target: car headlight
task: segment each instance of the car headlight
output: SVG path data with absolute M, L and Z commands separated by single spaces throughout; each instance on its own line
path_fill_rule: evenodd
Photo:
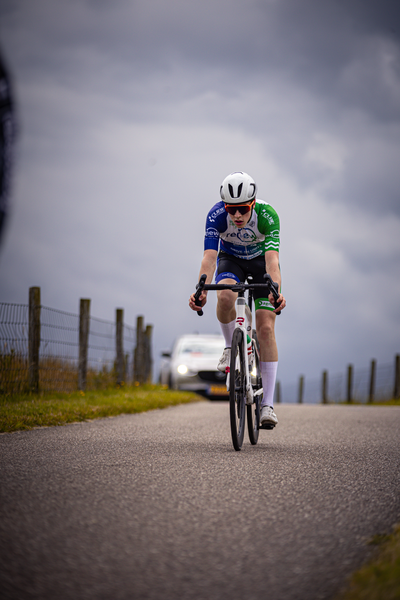
M 182 364 L 177 367 L 178 374 L 185 375 L 188 371 L 188 367 L 186 365 Z

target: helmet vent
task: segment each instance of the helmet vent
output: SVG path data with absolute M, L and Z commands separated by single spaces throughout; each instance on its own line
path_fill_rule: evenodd
M 240 183 L 238 187 L 237 195 L 234 194 L 233 186 L 230 184 L 228 184 L 229 192 L 231 197 L 234 198 L 239 198 L 241 194 L 243 186 L 243 183 Z

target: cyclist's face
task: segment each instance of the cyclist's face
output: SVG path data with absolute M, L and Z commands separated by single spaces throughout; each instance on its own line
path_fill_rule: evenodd
M 239 210 L 238 210 L 233 214 L 229 215 L 232 220 L 237 227 L 241 228 L 245 226 L 248 222 L 250 219 L 252 214 L 252 210 L 251 210 L 244 214 L 241 214 Z

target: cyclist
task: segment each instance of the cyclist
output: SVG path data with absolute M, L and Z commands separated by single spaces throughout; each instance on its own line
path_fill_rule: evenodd
M 225 178 L 220 187 L 221 200 L 212 207 L 207 216 L 203 257 L 200 272 L 207 275 L 206 283 L 211 283 L 216 269 L 215 282 L 229 284 L 244 281 L 247 275 L 252 275 L 254 283 L 264 283 L 263 276 L 267 271 L 274 282 L 281 286 L 281 279 L 279 259 L 280 223 L 278 215 L 271 205 L 257 198 L 257 187 L 255 181 L 245 172 L 235 172 Z M 276 312 L 286 307 L 286 301 L 281 292 L 277 301 L 281 303 L 278 310 L 274 308 L 272 293 L 268 298 L 264 297 L 262 289 L 253 291 L 256 313 L 256 329 L 260 346 L 261 362 L 260 366 L 264 391 L 260 418 L 261 424 L 270 424 L 275 426 L 278 422 L 274 409 L 274 393 L 278 362 L 278 353 L 275 335 L 275 326 Z M 225 341 L 225 348 L 217 368 L 224 372 L 230 364 L 231 342 L 236 320 L 235 302 L 237 294 L 229 290 L 217 291 L 217 315 Z M 201 306 L 195 306 L 194 293 L 189 300 L 189 305 L 192 310 L 198 311 L 206 304 L 208 291 L 203 291 L 199 299 Z

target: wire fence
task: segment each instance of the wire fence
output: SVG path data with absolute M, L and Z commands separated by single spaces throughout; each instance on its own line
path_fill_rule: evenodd
M 0 303 L 0 391 L 2 392 L 7 390 L 19 392 L 25 390 L 28 379 L 28 346 L 29 324 L 29 309 L 28 305 L 16 304 Z
M 97 380 L 114 369 L 116 353 L 115 342 L 116 344 L 116 323 L 111 322 L 91 317 L 90 321 L 88 365 L 89 371 L 97 374 Z M 125 350 L 125 372 L 127 381 L 132 381 L 134 375 L 133 371 L 134 363 L 134 354 L 136 339 L 136 328 L 124 324 L 123 331 L 123 346 Z
M 76 391 L 78 384 L 79 336 L 79 315 L 47 307 L 40 306 L 39 386 L 42 391 Z M 0 303 L 0 393 L 19 393 L 29 391 L 29 305 Z M 115 384 L 116 334 L 116 323 L 96 318 L 90 316 L 88 351 L 87 389 L 100 389 Z M 126 381 L 132 381 L 136 335 L 136 328 L 124 324 L 122 337 L 125 359 Z
M 40 305 L 39 389 L 43 391 L 74 391 L 78 389 L 78 372 L 80 356 L 80 316 Z M 17 393 L 30 391 L 30 367 L 29 361 L 30 325 L 35 320 L 30 314 L 30 305 L 0 303 L 0 393 Z M 87 354 L 87 371 L 85 389 L 99 389 L 109 387 L 117 382 L 116 368 L 117 346 L 117 323 L 89 316 L 89 330 Z M 151 344 L 143 329 L 143 317 L 138 317 L 137 328 L 123 324 L 122 334 L 124 382 L 151 381 Z M 325 398 L 327 402 L 344 402 L 348 400 L 349 388 L 348 374 L 341 373 L 333 375 L 327 374 L 323 391 L 323 379 L 303 379 L 301 401 L 307 403 L 319 403 Z M 399 396 L 399 355 L 392 364 L 376 365 L 374 381 L 374 400 L 382 401 Z M 368 402 L 371 392 L 371 369 L 352 370 L 351 399 L 357 402 Z M 278 383 L 275 400 L 287 403 L 299 402 L 299 383 Z M 144 370 L 147 374 L 138 376 Z
M 396 386 L 396 359 L 393 363 L 377 364 L 375 372 L 374 397 L 375 402 L 391 400 L 394 396 L 394 390 Z M 332 375 L 327 374 L 327 401 L 331 403 L 339 403 L 348 401 L 348 373 L 337 373 Z M 353 374 L 351 397 L 353 402 L 366 403 L 369 401 L 370 393 L 371 369 L 366 368 L 364 369 L 354 369 Z M 308 380 L 305 376 L 303 383 L 303 388 L 302 401 L 306 403 L 318 403 L 322 402 L 323 394 L 323 377 L 318 379 L 316 378 Z M 299 393 L 300 382 L 286 383 L 281 382 L 279 388 L 280 401 L 286 403 L 295 403 L 299 402 L 300 391 Z

